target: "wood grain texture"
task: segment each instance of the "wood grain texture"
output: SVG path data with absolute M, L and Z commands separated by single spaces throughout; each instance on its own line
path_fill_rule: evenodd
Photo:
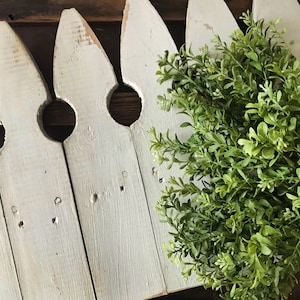
M 212 45 L 212 40 L 216 34 L 225 42 L 230 42 L 230 34 L 235 30 L 239 28 L 234 17 L 223 0 L 190 0 L 188 6 L 186 25 L 186 44 L 189 49 L 190 46 L 194 53 L 197 53 L 198 49 L 207 44 L 213 53 L 215 51 Z
M 298 0 L 285 0 L 283 7 L 283 2 L 279 0 L 253 0 L 253 17 L 257 20 L 262 18 L 268 21 L 276 21 L 279 17 L 281 22 L 277 25 L 279 29 L 286 29 L 286 32 L 284 36 L 287 43 L 294 42 L 291 46 L 292 51 L 298 60 L 300 60 L 300 35 L 299 31 L 300 25 L 300 6 Z
M 25 0 L 21 1 L 11 0 L 0 0 L 0 17 L 1 19 L 13 22 L 58 22 L 62 9 L 73 7 L 77 8 L 88 21 L 121 21 L 125 2 L 125 0 L 44 0 L 40 1 L 32 0 Z M 184 19 L 186 10 L 187 0 L 152 0 L 153 5 L 157 8 L 163 17 L 168 20 L 173 20 Z
M 142 99 L 142 111 L 139 119 L 131 127 L 133 136 L 133 140 L 137 153 L 145 187 L 149 207 L 153 208 L 156 202 L 160 197 L 160 192 L 164 185 L 164 181 L 168 179 L 172 172 L 175 177 L 179 174 L 174 170 L 167 170 L 166 166 L 159 166 L 150 152 L 150 146 L 149 141 L 151 137 L 148 132 L 151 127 L 155 127 L 158 131 L 165 132 L 168 128 L 171 130 L 170 134 L 179 127 L 179 123 L 182 118 L 175 111 L 167 113 L 161 110 L 157 104 L 157 95 L 165 93 L 168 86 L 167 84 L 161 85 L 157 82 L 156 72 L 158 55 L 163 55 L 165 50 L 169 50 L 172 53 L 176 52 L 176 46 L 163 22 L 149 1 L 145 0 L 128 0 L 124 13 L 124 18 L 122 26 L 121 45 L 121 69 L 124 82 L 135 89 Z M 150 209 L 153 224 L 160 257 L 168 292 L 186 288 L 200 284 L 193 280 L 185 281 L 182 277 L 180 270 L 177 266 L 169 261 L 166 254 L 162 248 L 162 243 L 168 243 L 170 227 L 165 224 L 160 222 L 160 216 L 154 209 Z
M 48 95 L 40 75 L 25 48 L 6 22 L 1 22 L 0 27 L 0 107 L 1 119 L 6 131 L 5 145 L 1 150 L 0 163 L 0 185 L 2 202 L 22 293 L 24 299 L 94 299 L 94 294 L 82 240 L 67 169 L 61 144 L 47 140 L 42 133 L 38 124 L 38 114 L 39 108 L 47 99 Z
M 0 209 L 0 259 L 1 263 L 0 274 L 0 299 L 12 299 L 21 300 L 21 293 L 19 285 L 16 271 L 13 257 L 8 234 L 5 219 L 1 204 Z M 0 196 L 1 203 L 2 201 Z M 1 155 L 1 149 L 0 152 Z M 0 189 L 1 192 L 1 186 Z
M 46 1 L 24 0 L 20 1 L 12 0 L 0 0 L 0 19 L 9 20 L 15 30 L 20 36 L 29 49 L 40 68 L 50 89 L 51 95 L 54 95 L 52 80 L 52 61 L 55 35 L 60 14 L 63 7 L 74 4 L 87 20 L 101 42 L 109 58 L 112 63 L 119 82 L 121 86 L 121 92 L 125 91 L 122 86 L 119 61 L 119 46 L 120 24 L 122 16 L 122 11 L 125 4 L 125 0 L 105 1 L 87 1 L 83 0 L 70 3 L 70 1 Z M 151 2 L 161 15 L 170 31 L 175 42 L 178 47 L 184 43 L 185 16 L 187 1 L 156 0 Z M 126 97 L 121 106 L 113 105 L 121 102 L 112 100 L 112 109 L 116 119 L 122 124 L 128 125 L 135 117 L 127 116 L 123 109 L 128 104 L 131 108 L 133 103 L 137 104 L 135 111 L 130 113 L 138 116 L 139 112 L 138 97 Z M 225 1 L 235 18 L 239 17 L 244 10 L 251 9 L 252 0 L 227 0 Z M 59 123 L 55 124 L 47 117 L 45 123 L 46 128 L 60 136 L 59 130 L 65 131 L 63 127 L 58 127 Z M 66 115 L 66 121 L 69 121 L 68 126 L 72 125 L 72 119 L 68 118 L 68 112 L 62 109 L 62 113 Z M 48 124 L 48 119 L 51 124 Z
M 100 1 L 96 0 L 42 0 L 38 1 L 34 0 L 24 0 L 20 1 L 14 0 L 0 0 L 0 19 L 18 23 L 31 22 L 58 22 L 62 9 L 72 7 L 77 8 L 86 19 L 88 22 L 95 21 L 109 22 L 114 21 L 121 21 L 123 11 L 125 4 L 125 0 L 104 0 Z M 151 0 L 152 5 L 155 7 L 164 20 L 184 20 L 186 14 L 187 0 Z M 251 9 L 252 0 L 226 0 L 226 3 L 236 18 L 240 16 L 242 12 Z
M 116 123 L 111 117 L 107 109 L 107 99 L 116 87 L 117 83 L 113 69 L 102 47 L 91 29 L 75 10 L 71 9 L 63 11 L 57 34 L 54 56 L 54 86 L 57 97 L 66 101 L 74 108 L 77 118 L 76 126 L 71 136 L 64 142 L 64 146 L 72 180 L 85 242 L 97 296 L 100 299 L 108 300 L 145 299 L 165 292 L 165 285 L 158 256 L 141 176 L 129 129 Z

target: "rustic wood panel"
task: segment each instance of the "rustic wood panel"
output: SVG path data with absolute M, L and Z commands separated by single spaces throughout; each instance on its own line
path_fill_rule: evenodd
M 0 275 L 0 299 L 10 299 L 21 300 L 22 298 L 16 271 L 12 252 L 9 238 L 7 230 L 7 226 L 4 215 L 2 204 L 1 194 L 0 196 L 0 255 L 1 264 Z
M 65 298 L 94 299 L 94 292 L 78 220 L 65 158 L 61 144 L 49 141 L 42 133 L 37 123 L 39 107 L 49 99 L 42 78 L 22 43 L 17 37 L 6 22 L 0 22 L 0 119 L 6 130 L 5 144 L 1 150 L 0 163 L 1 174 L 0 183 L 1 199 L 22 295 L 26 299 L 54 299 Z
M 0 0 L 0 19 L 9 21 L 20 35 L 36 60 L 44 75 L 51 91 L 53 96 L 52 83 L 52 66 L 53 50 L 55 34 L 60 13 L 62 8 L 69 6 L 76 6 L 91 24 L 91 26 L 101 40 L 102 44 L 114 66 L 118 79 L 120 74 L 119 67 L 119 54 L 114 46 L 109 50 L 110 44 L 118 44 L 120 29 L 120 22 L 124 0 L 109 1 L 117 4 L 114 9 L 113 5 L 102 0 L 101 5 L 108 5 L 107 7 L 99 7 L 100 0 L 87 1 L 87 0 L 76 1 L 26 0 Z M 157 0 L 152 2 L 169 26 L 169 21 L 175 21 L 174 32 L 173 36 L 177 45 L 183 43 L 184 21 L 187 0 L 171 1 Z M 62 131 L 70 131 L 74 122 L 74 115 L 65 108 L 53 106 L 55 112 L 48 112 L 45 123 L 46 127 L 53 132 L 53 136 L 61 135 Z M 135 93 L 129 94 L 124 103 L 121 99 L 123 95 L 117 96 L 113 95 L 111 102 L 111 108 L 114 104 L 114 98 L 116 98 L 116 104 L 113 110 L 117 114 L 116 118 L 127 126 L 130 122 L 124 108 L 128 106 L 136 107 L 136 115 L 138 115 L 139 109 L 139 100 Z M 206 300 L 218 299 L 213 297 L 211 290 L 204 291 L 202 287 L 187 291 L 185 291 L 158 298 L 164 300 L 174 300 L 199 299 Z M 244 11 L 251 8 L 252 0 L 227 0 L 226 3 L 236 18 Z M 297 285 L 290 299 L 298 300 L 300 296 L 300 286 Z M 128 88 L 121 86 L 120 92 L 131 92 Z M 0 141 L 4 134 L 3 127 L 0 125 Z M 61 113 L 61 118 L 52 119 L 55 113 Z M 106 30 L 106 25 L 109 27 L 118 27 L 118 30 Z M 176 38 L 176 33 L 180 36 L 179 41 Z M 106 9 L 110 5 L 111 11 Z
M 181 115 L 174 111 L 168 114 L 160 109 L 157 103 L 157 95 L 166 93 L 167 89 L 170 85 L 169 82 L 162 85 L 158 84 L 156 75 L 158 54 L 163 54 L 166 49 L 171 53 L 177 52 L 176 46 L 165 25 L 151 4 L 146 0 L 127 0 L 127 4 L 122 25 L 121 44 L 121 69 L 124 82 L 132 87 L 138 92 L 142 99 L 143 107 L 139 120 L 131 126 L 133 141 L 137 155 L 146 193 L 149 208 L 153 208 L 160 197 L 160 192 L 164 185 L 164 181 L 170 177 L 171 173 L 165 166 L 158 166 L 156 162 L 153 162 L 153 156 L 149 148 L 149 141 L 150 137 L 148 132 L 151 127 L 155 127 L 159 131 L 163 132 L 170 128 L 171 137 L 173 130 L 178 128 L 182 120 Z M 156 240 L 159 255 L 167 288 L 167 292 L 183 289 L 199 285 L 194 276 L 185 281 L 182 277 L 179 267 L 170 262 L 162 248 L 162 244 L 169 240 L 169 235 L 168 233 L 171 229 L 168 224 L 160 222 L 161 218 L 154 209 L 150 209 L 150 212 Z M 172 173 L 175 177 L 179 174 L 172 169 Z M 151 22 L 146 22 L 143 20 L 151 20 Z
M 107 110 L 107 97 L 117 85 L 113 69 L 101 45 L 85 21 L 73 8 L 63 12 L 56 39 L 54 57 L 54 84 L 56 95 L 72 105 L 77 115 L 77 122 L 73 133 L 64 143 L 64 147 L 72 181 L 84 239 L 96 290 L 97 298 L 119 300 L 144 299 L 155 295 L 164 293 L 166 289 L 158 256 L 142 180 L 131 135 L 129 128 L 121 126 L 113 121 Z

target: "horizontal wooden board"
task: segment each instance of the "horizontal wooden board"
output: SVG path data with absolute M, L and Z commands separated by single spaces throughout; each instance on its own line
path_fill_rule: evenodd
M 50 0 L 25 0 L 21 1 L 15 0 L 0 0 L 0 19 L 12 22 L 58 22 L 62 9 L 71 7 L 75 7 L 86 19 L 88 21 L 121 21 L 125 0 Z M 165 20 L 184 20 L 185 18 L 187 4 L 187 0 L 151 0 L 151 2 L 160 14 Z M 251 8 L 252 0 L 227 0 L 226 2 L 236 18 L 241 14 L 241 12 Z

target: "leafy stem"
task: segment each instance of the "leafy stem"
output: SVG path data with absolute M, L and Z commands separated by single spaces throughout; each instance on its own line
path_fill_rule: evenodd
M 263 20 L 255 21 L 248 12 L 241 17 L 247 26 L 245 34 L 240 29 L 232 33 L 230 44 L 224 44 L 218 36 L 214 40 L 217 56 L 211 54 L 207 45 L 195 53 L 182 47 L 178 53 L 173 54 L 165 53 L 159 60 L 159 82 L 171 81 L 172 85 L 166 94 L 158 97 L 159 105 L 167 111 L 173 106 L 190 119 L 180 125 L 189 128 L 190 136 L 185 140 L 180 140 L 177 135 L 171 136 L 168 130 L 164 133 L 157 132 L 154 127 L 150 131 L 152 136 L 151 147 L 159 163 L 166 163 L 170 169 L 175 163 L 183 170 L 182 178 L 171 177 L 156 206 L 164 222 L 169 223 L 172 229 L 170 245 L 165 247 L 169 258 L 183 265 L 183 276 L 188 277 L 193 273 L 209 287 L 219 290 L 223 299 L 260 299 L 287 299 L 295 281 L 295 275 L 300 269 L 300 230 L 298 224 L 300 217 L 300 77 L 299 63 L 283 40 L 284 33 L 277 30 L 277 21 L 266 24 Z

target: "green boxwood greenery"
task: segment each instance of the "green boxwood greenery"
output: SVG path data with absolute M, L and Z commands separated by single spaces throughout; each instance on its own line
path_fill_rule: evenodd
M 161 133 L 152 128 L 151 147 L 160 163 L 167 163 L 170 168 L 178 163 L 184 174 L 181 178 L 171 177 L 156 206 L 164 221 L 172 226 L 171 240 L 166 248 L 170 259 L 183 265 L 183 275 L 188 278 L 193 272 L 205 285 L 219 291 L 222 298 L 245 300 L 287 299 L 296 281 L 295 275 L 300 269 L 300 76 L 299 63 L 292 54 L 290 49 L 283 39 L 284 33 L 277 30 L 277 22 L 264 23 L 263 19 L 255 22 L 248 12 L 242 18 L 247 27 L 247 31 L 236 30 L 231 36 L 231 44 L 225 44 L 218 36 L 214 40 L 215 51 L 218 55 L 211 54 L 207 46 L 201 48 L 196 55 L 182 47 L 176 55 L 167 53 L 159 59 L 159 82 L 171 81 L 172 85 L 166 95 L 159 96 L 159 101 L 163 109 L 168 110 L 174 106 L 189 119 L 180 126 L 190 128 L 190 136 L 185 140 L 180 140 L 177 135 L 171 136 L 169 132 Z

